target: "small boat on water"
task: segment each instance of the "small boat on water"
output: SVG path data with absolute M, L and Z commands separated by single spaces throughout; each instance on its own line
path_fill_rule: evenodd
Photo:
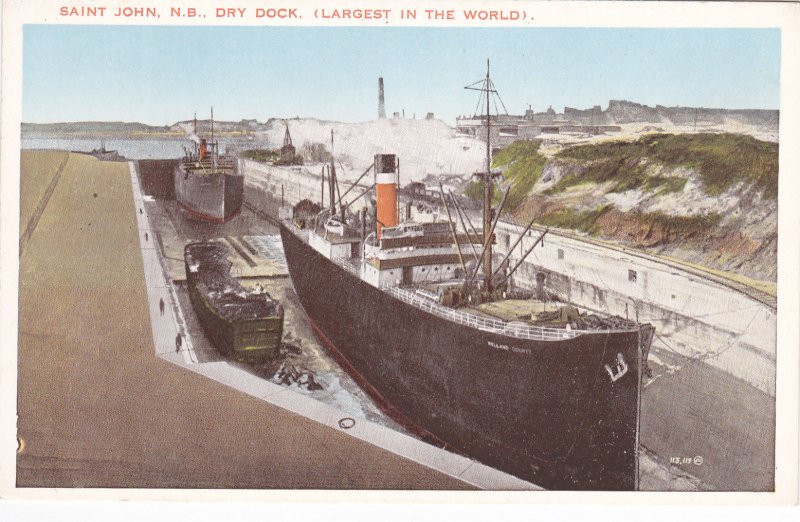
M 102 161 L 125 161 L 126 159 L 123 155 L 119 154 L 119 152 L 115 150 L 107 150 L 105 147 L 105 140 L 101 140 L 100 148 L 92 150 L 89 154 L 94 157 Z

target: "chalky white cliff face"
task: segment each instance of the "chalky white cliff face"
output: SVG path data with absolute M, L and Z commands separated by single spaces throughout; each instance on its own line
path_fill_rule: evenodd
M 373 161 L 375 153 L 395 153 L 400 159 L 401 183 L 420 180 L 431 174 L 472 173 L 481 168 L 485 153 L 485 143 L 473 138 L 457 135 L 454 129 L 441 120 L 399 119 L 379 119 L 358 123 L 332 122 L 314 119 L 272 120 L 267 123 L 266 138 L 270 147 L 279 148 L 283 143 L 287 124 L 295 147 L 300 152 L 305 145 L 322 144 L 330 151 L 332 130 L 334 134 L 333 152 L 346 179 L 360 175 Z

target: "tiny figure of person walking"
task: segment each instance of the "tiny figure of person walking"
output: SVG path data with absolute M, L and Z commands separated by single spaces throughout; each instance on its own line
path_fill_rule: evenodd
M 160 315 L 163 317 L 165 309 L 165 304 L 162 297 L 161 299 L 160 297 L 159 303 Z
M 140 206 L 139 212 L 140 210 L 140 214 L 144 215 L 143 214 L 143 211 L 141 207 Z
M 148 234 L 146 231 L 145 236 L 145 240 L 148 241 Z
M 180 333 L 178 333 L 175 340 L 176 348 L 176 353 L 179 353 L 181 349 L 182 343 L 182 337 Z

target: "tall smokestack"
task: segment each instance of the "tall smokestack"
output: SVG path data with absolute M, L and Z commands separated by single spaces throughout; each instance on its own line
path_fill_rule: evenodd
M 382 119 L 386 118 L 385 108 L 384 91 L 384 85 L 383 78 L 379 77 L 378 83 L 379 91 L 379 97 L 378 118 Z
M 377 154 L 374 158 L 374 165 L 377 208 L 377 237 L 380 239 L 383 227 L 393 227 L 398 225 L 397 189 L 398 181 L 398 173 L 396 156 L 393 154 Z

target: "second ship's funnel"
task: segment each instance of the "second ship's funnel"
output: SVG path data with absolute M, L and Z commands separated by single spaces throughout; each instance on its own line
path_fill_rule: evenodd
M 395 227 L 398 223 L 397 189 L 398 181 L 397 163 L 395 154 L 377 154 L 374 158 L 374 169 L 376 177 L 377 213 L 377 237 L 381 238 L 381 232 L 383 227 Z

